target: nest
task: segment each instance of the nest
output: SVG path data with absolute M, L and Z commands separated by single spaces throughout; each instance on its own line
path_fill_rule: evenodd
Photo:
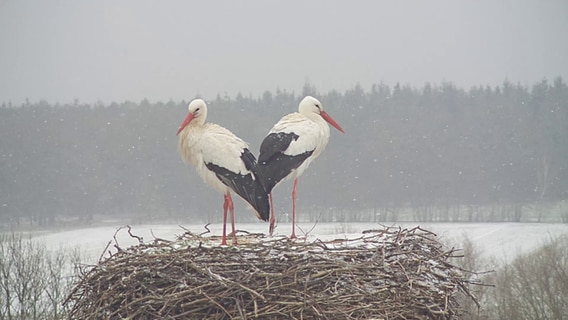
M 451 264 L 449 259 L 456 256 L 454 250 L 444 250 L 432 232 L 418 228 L 411 229 L 389 228 L 365 231 L 357 238 L 328 241 L 292 241 L 286 238 L 268 238 L 261 234 L 239 235 L 239 246 L 219 246 L 219 238 L 194 234 L 188 231 L 173 241 L 157 239 L 148 244 L 141 243 L 123 250 L 116 244 L 117 251 L 84 272 L 65 302 L 70 307 L 72 319 L 451 319 L 460 318 L 459 294 L 475 300 L 468 289 L 470 283 L 463 270 Z

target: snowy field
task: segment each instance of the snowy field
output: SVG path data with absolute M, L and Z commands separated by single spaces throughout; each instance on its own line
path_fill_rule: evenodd
M 464 237 L 469 238 L 481 251 L 484 258 L 494 257 L 504 261 L 510 261 L 518 254 L 531 251 L 544 243 L 548 240 L 563 234 L 568 234 L 568 224 L 506 223 L 463 223 L 455 224 L 449 223 L 427 224 L 403 223 L 387 225 L 396 227 L 411 228 L 417 226 L 436 233 L 443 243 L 460 244 Z M 116 251 L 113 247 L 115 234 L 120 247 L 124 248 L 138 243 L 137 239 L 130 237 L 126 228 L 117 232 L 120 226 L 102 227 L 88 228 L 38 235 L 33 238 L 43 243 L 51 250 L 56 250 L 66 248 L 79 248 L 85 255 L 86 263 L 96 263 L 111 240 L 112 242 L 108 250 Z M 308 232 L 307 242 L 317 239 L 328 240 L 339 238 L 350 238 L 359 236 L 363 230 L 382 228 L 380 224 L 368 223 L 323 223 L 313 224 L 303 223 L 296 230 L 297 235 L 301 238 Z M 143 237 L 145 242 L 151 242 L 156 237 L 169 240 L 175 239 L 177 235 L 183 234 L 184 230 L 178 225 L 132 225 L 132 231 L 134 235 Z M 237 224 L 237 229 L 255 233 L 266 233 L 268 228 L 266 223 Z M 281 235 L 289 235 L 291 230 L 290 224 L 279 224 L 275 233 Z M 183 227 L 197 234 L 205 231 L 204 225 L 184 225 Z M 213 224 L 208 227 L 213 235 L 221 235 L 222 224 Z

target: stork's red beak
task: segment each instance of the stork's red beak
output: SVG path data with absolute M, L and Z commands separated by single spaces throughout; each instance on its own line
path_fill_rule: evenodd
M 182 124 L 179 128 L 176 134 L 176 136 L 190 123 L 194 116 L 194 114 L 190 112 L 189 112 L 187 116 Z
M 343 133 L 344 133 L 344 130 L 340 127 L 338 123 L 334 122 L 336 121 L 324 111 L 322 110 L 320 113 L 321 117 L 338 130 Z

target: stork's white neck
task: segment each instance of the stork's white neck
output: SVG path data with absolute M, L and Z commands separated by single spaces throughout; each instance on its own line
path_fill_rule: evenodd
M 299 109 L 299 113 L 305 117 L 321 125 L 323 124 L 325 125 L 326 123 L 324 119 L 318 114 L 310 110 L 301 109 L 300 111 Z

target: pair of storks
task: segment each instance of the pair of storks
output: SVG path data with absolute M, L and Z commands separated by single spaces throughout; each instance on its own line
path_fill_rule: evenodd
M 292 197 L 292 231 L 291 238 L 295 238 L 295 206 L 298 178 L 314 159 L 321 154 L 329 141 L 330 129 L 326 121 L 340 131 L 345 132 L 323 109 L 322 103 L 308 95 L 299 103 L 299 111 L 284 116 L 269 132 L 261 144 L 258 162 L 250 151 L 247 144 L 227 129 L 216 124 L 205 123 L 207 115 L 207 104 L 201 99 L 195 99 L 188 104 L 189 113 L 178 130 L 179 142 L 179 151 L 184 161 L 194 165 L 200 177 L 209 185 L 224 194 L 224 206 L 222 245 L 226 245 L 226 230 L 227 210 L 230 214 L 234 243 L 236 243 L 233 202 L 231 196 L 231 191 L 235 192 L 253 207 L 258 218 L 268 222 L 270 218 L 269 233 L 273 233 L 275 221 L 271 192 L 276 185 L 285 178 L 294 178 Z

